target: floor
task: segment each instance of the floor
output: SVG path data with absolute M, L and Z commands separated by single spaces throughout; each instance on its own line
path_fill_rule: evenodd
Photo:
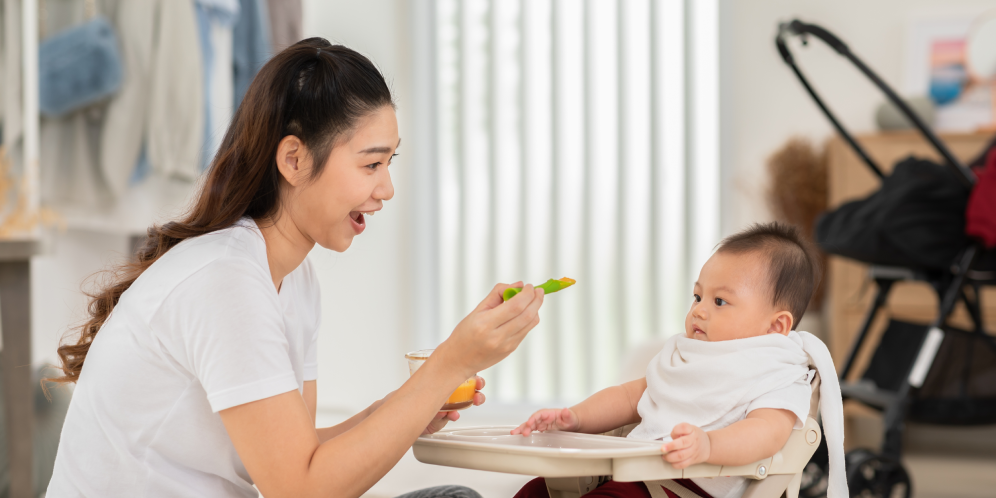
M 392 498 L 407 492 L 426 487 L 448 484 L 454 484 L 467 486 L 477 491 L 485 498 L 510 498 L 528 481 L 533 477 L 426 465 L 416 461 L 410 450 L 397 466 L 363 496 L 367 498 Z
M 942 456 L 926 454 L 911 454 L 906 456 L 903 462 L 911 476 L 914 498 L 990 498 L 996 496 L 996 450 L 991 458 L 977 457 Z
M 996 498 L 996 426 L 934 426 L 909 422 L 906 427 L 904 445 L 907 450 L 902 462 L 911 476 L 914 498 Z M 848 433 L 844 443 L 851 447 L 880 448 L 883 429 L 880 413 L 849 402 L 844 412 L 848 414 Z

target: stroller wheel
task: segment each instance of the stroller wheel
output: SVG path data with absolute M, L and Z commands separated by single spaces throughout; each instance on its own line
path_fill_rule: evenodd
M 845 456 L 847 480 L 850 496 L 854 498 L 909 498 L 912 493 L 911 481 L 907 472 L 900 462 L 891 458 L 876 454 L 866 449 L 859 449 L 850 452 Z
M 827 494 L 829 472 L 825 467 L 815 462 L 810 461 L 802 471 L 799 495 L 802 498 L 826 498 Z

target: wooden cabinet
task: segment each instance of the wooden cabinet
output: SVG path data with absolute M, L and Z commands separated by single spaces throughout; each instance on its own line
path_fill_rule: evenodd
M 867 277 L 867 265 L 843 258 L 831 256 L 827 271 L 827 300 L 824 309 L 828 330 L 829 346 L 839 371 L 874 298 L 875 286 Z M 903 282 L 894 286 L 886 306 L 880 313 L 870 333 L 868 345 L 855 363 L 854 375 L 862 372 L 890 316 L 895 318 L 918 323 L 928 323 L 936 317 L 937 297 L 928 284 L 916 282 Z M 880 181 L 844 141 L 838 137 L 828 143 L 829 202 L 831 209 L 845 202 L 865 197 L 880 187 Z M 867 152 L 887 174 L 895 163 L 910 155 L 941 161 L 939 156 L 919 134 L 912 132 L 893 132 L 856 137 Z M 991 140 L 990 134 L 949 134 L 939 136 L 956 156 L 966 163 L 976 157 Z M 986 288 L 982 296 L 984 322 L 989 333 L 996 333 L 996 288 Z M 959 305 L 952 319 L 953 324 L 967 328 L 971 322 L 963 305 Z
M 874 299 L 876 286 L 868 277 L 868 265 L 831 255 L 827 270 L 827 296 L 823 311 L 828 332 L 828 344 L 839 372 Z M 901 282 L 894 286 L 885 307 L 878 313 L 865 347 L 859 354 L 851 374 L 852 379 L 859 377 L 864 370 L 890 317 L 917 323 L 930 323 L 936 316 L 938 306 L 936 294 L 927 284 L 918 282 Z M 865 197 L 880 187 L 880 181 L 844 141 L 838 137 L 828 142 L 829 205 L 831 209 L 845 202 Z M 984 452 L 996 442 L 996 431 L 981 432 L 959 428 L 940 428 L 909 423 L 904 439 L 907 450 L 928 452 L 947 451 L 970 452 L 974 449 Z M 912 132 L 902 132 L 858 136 L 858 140 L 873 159 L 888 174 L 895 163 L 912 154 L 940 161 L 935 151 L 920 135 Z M 883 428 L 880 414 L 854 401 L 845 404 L 845 445 L 848 450 L 859 447 L 879 448 Z M 992 136 L 984 134 L 959 134 L 940 136 L 956 156 L 965 162 L 972 160 L 988 143 Z M 996 334 L 996 288 L 985 288 L 982 293 L 983 315 L 986 331 Z M 952 324 L 966 328 L 970 326 L 967 310 L 960 304 L 951 319 Z

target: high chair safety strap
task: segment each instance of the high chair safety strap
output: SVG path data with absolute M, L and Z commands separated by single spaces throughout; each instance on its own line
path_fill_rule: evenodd
M 678 480 L 670 480 L 644 481 L 652 498 L 713 498 L 708 494 L 688 479 L 680 479 Z

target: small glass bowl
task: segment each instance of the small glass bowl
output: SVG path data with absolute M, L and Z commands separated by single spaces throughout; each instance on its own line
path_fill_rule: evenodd
M 439 411 L 455 411 L 465 409 L 473 405 L 473 400 L 476 389 L 476 375 L 459 385 Z M 432 353 L 435 349 L 425 349 L 411 352 L 405 355 L 408 363 L 410 375 L 415 373 Z

